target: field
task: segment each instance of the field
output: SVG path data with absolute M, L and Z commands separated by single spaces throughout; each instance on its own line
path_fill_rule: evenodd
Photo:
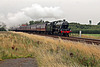
M 85 38 L 89 38 L 96 39 L 100 39 L 100 34 L 82 34 L 82 36 L 80 37 Z M 79 37 L 79 34 L 76 33 L 71 33 L 70 36 L 74 37 L 72 36 L 76 37 Z
M 100 34 L 82 34 L 85 35 L 91 36 L 100 37 Z
M 86 67 L 84 66 L 91 67 L 100 67 L 100 46 L 92 45 L 84 43 L 75 42 L 67 41 L 63 41 L 63 40 L 59 38 L 60 39 L 56 39 L 48 37 L 36 35 L 30 34 L 19 32 L 0 32 L 0 59 L 1 61 L 6 59 L 21 58 L 23 57 L 28 58 L 26 57 L 36 58 L 37 62 L 39 67 L 76 67 L 74 66 L 79 67 Z

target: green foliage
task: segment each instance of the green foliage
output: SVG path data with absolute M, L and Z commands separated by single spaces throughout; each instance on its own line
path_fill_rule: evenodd
M 100 26 L 98 25 L 85 25 L 77 23 L 69 23 L 69 28 L 74 29 L 100 29 Z
M 77 30 L 72 30 L 72 33 L 79 33 L 80 30 L 82 31 L 82 34 L 100 34 L 100 30 L 99 29 L 75 29 Z
M 96 25 L 100 25 L 100 21 L 99 23 Z
M 32 21 L 34 20 L 30 21 L 29 20 L 29 25 L 36 24 L 44 23 L 44 21 L 43 20 L 37 21 Z
M 0 27 L 0 31 L 6 31 L 6 30 L 3 26 L 1 29 Z
M 32 21 L 29 21 L 29 25 L 35 24 L 34 23 L 33 19 Z
M 49 21 L 45 21 L 45 23 L 49 23 Z
M 0 23 L 0 31 L 6 31 L 5 27 L 6 29 L 6 27 L 5 23 L 1 22 Z
M 100 37 L 100 34 L 83 34 L 86 35 L 91 36 Z
M 71 27 L 72 33 L 79 33 L 80 29 L 81 30 L 83 34 L 100 34 L 100 26 L 98 25 L 84 25 L 77 23 L 70 23 L 69 26 L 70 29 Z

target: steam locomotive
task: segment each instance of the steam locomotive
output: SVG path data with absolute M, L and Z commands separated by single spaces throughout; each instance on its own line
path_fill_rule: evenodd
M 53 34 L 51 35 L 55 34 L 69 37 L 69 33 L 71 32 L 71 29 L 67 28 L 69 27 L 69 23 L 67 21 L 63 20 L 64 21 L 60 20 L 62 21 L 56 21 L 43 23 L 30 25 L 26 26 L 21 26 L 13 30 L 16 31 L 29 32 L 43 33 L 48 34 Z

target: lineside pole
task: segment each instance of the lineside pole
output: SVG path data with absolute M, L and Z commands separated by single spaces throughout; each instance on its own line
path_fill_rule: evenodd
M 80 36 L 81 38 L 81 33 L 83 32 L 79 31 Z

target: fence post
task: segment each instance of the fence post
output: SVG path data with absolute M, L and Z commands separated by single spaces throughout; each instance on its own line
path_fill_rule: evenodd
M 80 36 L 81 38 L 81 33 L 83 32 L 79 31 Z

